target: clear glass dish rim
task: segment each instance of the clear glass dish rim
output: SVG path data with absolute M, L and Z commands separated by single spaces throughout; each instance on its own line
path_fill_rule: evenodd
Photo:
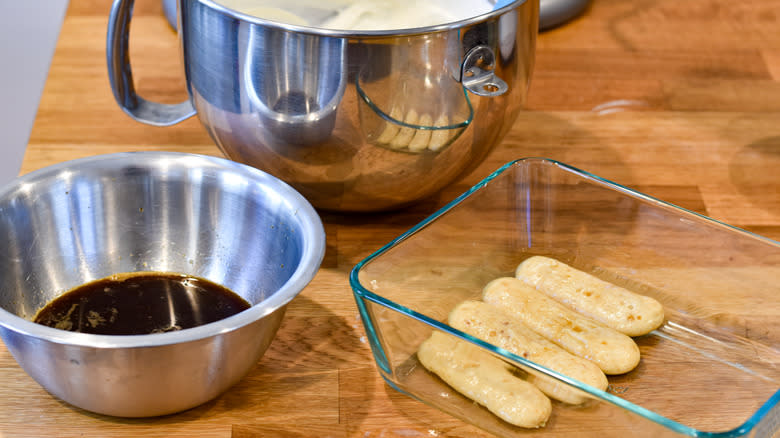
M 720 432 L 712 432 L 704 431 L 685 425 L 609 393 L 571 379 L 554 371 L 446 325 L 428 316 L 394 302 L 372 292 L 361 284 L 358 277 L 361 269 L 372 261 L 410 237 L 455 207 L 511 168 L 522 163 L 536 161 L 553 165 L 578 176 L 642 201 L 686 215 L 691 216 L 696 220 L 721 227 L 749 238 L 753 238 L 780 249 L 780 242 L 768 238 L 664 201 L 556 160 L 542 157 L 525 157 L 508 162 L 444 206 L 377 250 L 355 265 L 349 274 L 349 282 L 356 300 L 363 298 L 401 313 L 443 332 L 467 341 L 501 357 L 562 381 L 601 400 L 630 411 L 680 434 L 696 437 L 719 438 L 729 438 L 742 437 L 751 431 L 772 409 L 780 404 L 780 388 L 767 401 L 742 424 L 731 430 Z M 371 345 L 380 345 L 373 330 L 368 328 L 364 319 L 367 335 L 372 338 Z

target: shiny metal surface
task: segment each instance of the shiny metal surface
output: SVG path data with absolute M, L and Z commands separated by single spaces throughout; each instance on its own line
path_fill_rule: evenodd
M 288 185 L 259 170 L 223 159 L 185 154 L 146 152 L 99 156 L 60 164 L 28 174 L 0 190 L 0 239 L 6 243 L 0 261 L 0 336 L 23 369 L 50 393 L 74 405 L 98 413 L 119 416 L 150 416 L 177 412 L 210 400 L 241 379 L 258 361 L 276 333 L 288 302 L 306 286 L 318 269 L 324 253 L 325 239 L 322 224 L 312 206 Z M 72 333 L 29 322 L 39 308 L 57 295 L 83 283 L 116 273 L 136 271 L 172 271 L 199 276 L 229 287 L 254 305 L 250 309 L 220 321 L 182 331 L 140 336 L 113 336 Z
M 173 29 L 177 29 L 177 0 L 160 0 L 163 8 L 163 13 L 168 23 Z
M 184 101 L 177 104 L 163 104 L 149 101 L 138 95 L 135 91 L 132 73 L 129 62 L 129 47 L 128 36 L 133 4 L 135 0 L 129 0 L 125 2 L 118 2 L 113 3 L 109 19 L 106 51 L 107 55 L 109 80 L 116 100 L 127 114 L 137 120 L 142 120 L 149 124 L 156 126 L 169 126 L 180 122 L 194 115 L 196 111 L 189 100 Z
M 465 56 L 461 69 L 461 81 L 467 90 L 477 95 L 490 97 L 495 96 L 499 96 L 507 91 L 508 85 L 500 77 L 496 76 L 493 71 L 495 67 L 495 55 L 489 47 L 485 46 L 476 46 L 469 51 Z
M 540 0 L 540 30 L 548 30 L 561 25 L 575 18 L 583 13 L 587 9 L 591 2 L 590 0 Z
M 334 210 L 365 211 L 395 208 L 432 194 L 475 168 L 502 138 L 522 109 L 532 72 L 539 13 L 539 0 L 518 0 L 482 16 L 432 27 L 392 31 L 339 31 L 280 24 L 232 11 L 210 0 L 178 0 L 178 31 L 190 100 L 178 105 L 159 106 L 134 95 L 126 46 L 132 0 L 115 0 L 109 24 L 107 54 L 111 82 L 118 103 L 136 120 L 157 125 L 173 124 L 190 115 L 189 101 L 218 147 L 231 159 L 256 166 L 288 182 L 317 207 Z M 476 47 L 492 55 L 492 64 L 474 63 L 494 79 L 481 95 L 465 93 L 461 78 L 466 55 Z M 435 148 L 417 147 L 453 118 L 464 126 Z M 399 117 L 381 117 L 358 94 L 358 84 L 381 112 Z M 403 133 L 387 146 L 380 141 L 385 130 Z M 465 107 L 472 108 L 471 118 L 462 119 Z

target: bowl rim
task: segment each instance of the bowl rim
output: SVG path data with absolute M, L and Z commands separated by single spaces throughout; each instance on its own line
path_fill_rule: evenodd
M 730 438 L 741 437 L 752 431 L 763 419 L 780 406 L 780 388 L 740 425 L 730 430 L 719 432 L 703 431 L 670 419 L 662 415 L 610 393 L 580 382 L 452 327 L 429 316 L 404 306 L 371 291 L 360 282 L 359 273 L 369 263 L 416 233 L 457 206 L 466 199 L 512 168 L 527 162 L 536 162 L 545 163 L 640 200 L 693 217 L 698 220 L 738 233 L 776 247 L 780 250 L 780 242 L 754 233 L 659 199 L 553 159 L 538 157 L 527 157 L 511 161 L 503 165 L 454 199 L 356 264 L 350 272 L 349 280 L 373 354 L 379 368 L 386 372 L 390 373 L 385 364 L 387 361 L 362 300 L 366 300 L 406 315 L 437 330 L 466 341 L 506 361 L 532 369 L 571 386 L 600 400 L 620 407 L 682 435 L 689 436 L 715 438 Z
M 175 164 L 183 168 L 198 167 L 231 172 L 256 184 L 272 188 L 288 203 L 295 216 L 299 218 L 303 235 L 314 237 L 302 240 L 301 260 L 296 269 L 284 284 L 262 301 L 237 314 L 208 324 L 173 332 L 138 335 L 104 335 L 70 332 L 38 324 L 0 308 L 0 327 L 15 333 L 58 344 L 103 349 L 155 347 L 196 341 L 234 331 L 261 319 L 286 305 L 302 291 L 316 275 L 323 259 L 325 250 L 325 231 L 319 215 L 311 204 L 299 193 L 285 182 L 259 169 L 223 158 L 190 153 L 159 151 L 137 151 L 105 154 L 65 161 L 30 172 L 0 187 L 0 199 L 32 182 L 63 172 L 68 172 L 80 166 L 106 164 L 136 165 L 151 168 L 165 167 Z
M 419 35 L 457 29 L 497 17 L 518 8 L 527 3 L 538 3 L 539 0 L 511 0 L 507 1 L 497 0 L 494 5 L 499 4 L 499 8 L 461 20 L 423 27 L 380 30 L 351 30 L 320 28 L 311 26 L 295 25 L 252 16 L 220 4 L 217 0 L 192 0 L 205 5 L 216 11 L 235 19 L 253 24 L 291 32 L 328 37 L 339 37 L 343 38 L 360 37 L 368 38 L 375 37 L 393 37 Z

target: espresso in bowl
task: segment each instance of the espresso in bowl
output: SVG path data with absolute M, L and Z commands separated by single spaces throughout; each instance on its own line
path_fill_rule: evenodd
M 136 335 L 162 333 L 191 328 L 220 320 L 236 314 L 252 306 L 248 302 L 227 288 L 207 280 L 182 274 L 153 272 L 140 272 L 115 275 L 79 286 L 57 297 L 36 313 L 33 322 L 59 329 L 82 333 L 113 335 Z

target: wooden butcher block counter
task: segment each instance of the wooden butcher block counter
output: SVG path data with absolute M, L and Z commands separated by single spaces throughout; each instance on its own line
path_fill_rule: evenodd
M 418 205 L 398 212 L 362 215 L 322 213 L 328 244 L 322 267 L 312 283 L 290 304 L 283 324 L 267 353 L 244 380 L 215 400 L 180 414 L 148 419 L 118 419 L 88 413 L 52 397 L 21 370 L 4 346 L 0 345 L 0 437 L 31 436 L 114 436 L 207 437 L 282 436 L 388 437 L 479 436 L 481 431 L 393 390 L 383 382 L 375 366 L 347 279 L 352 266 L 508 161 L 529 156 L 553 158 L 656 197 L 774 239 L 780 239 L 780 0 L 620 0 L 595 0 L 582 16 L 561 27 L 541 33 L 528 103 L 506 138 L 470 176 Z M 196 118 L 165 129 L 133 122 L 115 103 L 106 76 L 105 45 L 109 0 L 71 0 L 44 90 L 21 173 L 75 158 L 121 151 L 169 150 L 222 156 Z M 132 26 L 130 51 L 138 92 L 149 99 L 173 103 L 186 97 L 175 32 L 167 25 L 159 0 L 137 0 Z

